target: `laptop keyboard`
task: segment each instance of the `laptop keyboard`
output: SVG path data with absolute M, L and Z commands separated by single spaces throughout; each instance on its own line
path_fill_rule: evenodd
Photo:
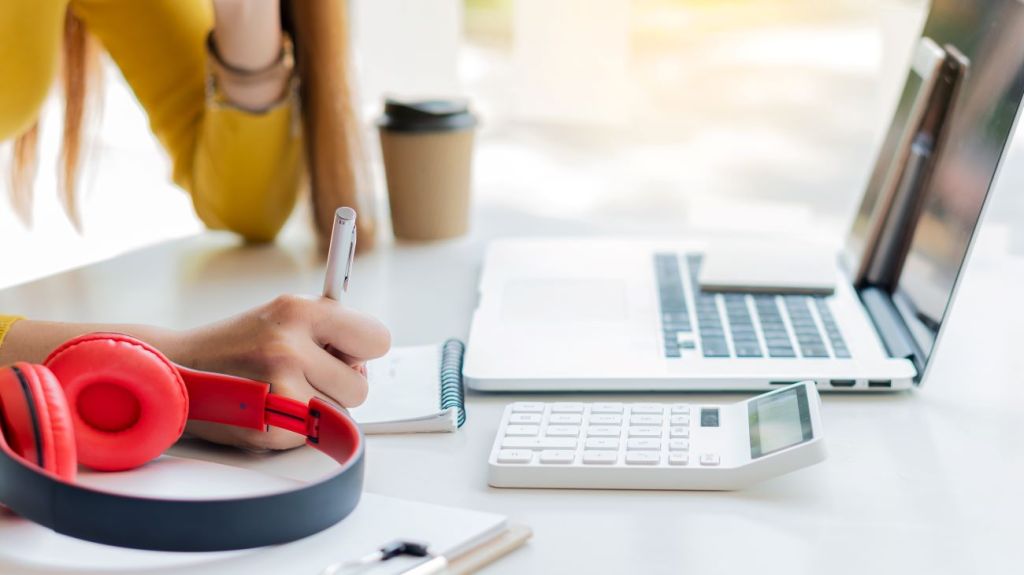
M 700 292 L 698 276 L 702 258 L 698 253 L 685 256 L 686 269 L 684 274 L 679 255 L 668 253 L 655 254 L 655 268 L 658 286 L 665 357 L 680 358 L 685 350 L 699 350 L 704 357 L 715 358 L 851 358 L 850 353 L 825 298 L 819 296 L 757 294 L 721 294 Z M 693 306 L 692 319 L 689 301 Z

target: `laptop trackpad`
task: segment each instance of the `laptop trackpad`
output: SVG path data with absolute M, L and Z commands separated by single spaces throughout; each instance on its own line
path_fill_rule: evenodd
M 502 301 L 502 316 L 505 321 L 539 323 L 600 322 L 624 322 L 627 318 L 626 285 L 624 281 L 612 279 L 551 279 L 539 278 L 511 280 L 506 284 Z

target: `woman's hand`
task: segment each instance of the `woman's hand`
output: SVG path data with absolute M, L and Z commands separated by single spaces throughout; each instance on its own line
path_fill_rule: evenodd
M 191 368 L 235 375 L 269 382 L 273 393 L 305 402 L 316 396 L 346 407 L 358 406 L 365 400 L 368 390 L 363 362 L 384 355 L 390 347 L 390 333 L 379 321 L 324 298 L 309 298 L 287 295 L 277 298 L 269 303 L 223 321 L 180 333 L 160 349 L 173 361 Z M 186 429 L 195 435 L 214 442 L 258 449 L 285 449 L 302 445 L 306 438 L 291 432 L 274 428 L 267 432 L 237 428 L 215 423 L 192 421 Z

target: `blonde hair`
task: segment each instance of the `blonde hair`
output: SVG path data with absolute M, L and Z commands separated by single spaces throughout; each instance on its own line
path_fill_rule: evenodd
M 345 0 L 283 0 L 282 10 L 285 26 L 293 36 L 300 80 L 300 93 L 307 165 L 310 177 L 314 224 L 322 243 L 330 236 L 334 211 L 340 204 L 372 209 L 365 203 L 372 200 L 371 185 L 359 121 L 355 111 L 351 80 L 346 4 Z M 70 220 L 78 227 L 80 222 L 76 190 L 87 95 L 98 85 L 99 48 L 82 23 L 68 10 L 66 14 L 62 54 L 63 58 L 62 83 L 65 100 L 65 113 L 58 182 L 61 201 Z M 37 168 L 38 122 L 14 141 L 11 186 L 15 209 L 26 224 L 31 219 L 32 183 Z M 375 232 L 371 209 L 364 209 L 360 217 L 359 248 L 371 248 Z
M 99 51 L 97 43 L 88 33 L 84 25 L 69 9 L 66 13 L 62 47 L 62 60 L 61 83 L 64 95 L 64 120 L 58 177 L 58 188 L 63 207 L 69 218 L 76 227 L 81 227 L 77 201 L 77 180 L 87 96 L 96 84 L 99 74 Z M 28 130 L 16 138 L 13 145 L 13 163 L 10 182 L 13 206 L 17 215 L 27 224 L 32 220 L 32 187 L 38 163 L 38 147 L 39 121 L 37 120 Z

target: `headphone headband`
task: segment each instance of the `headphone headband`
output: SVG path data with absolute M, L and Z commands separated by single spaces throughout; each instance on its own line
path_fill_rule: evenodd
M 307 444 L 338 461 L 339 469 L 327 477 L 293 490 L 252 497 L 211 500 L 183 500 L 127 496 L 76 485 L 18 456 L 0 432 L 0 502 L 22 516 L 62 534 L 99 543 L 132 548 L 168 551 L 217 551 L 256 547 L 289 542 L 318 532 L 344 519 L 357 505 L 363 488 L 364 439 L 357 425 L 339 409 L 316 397 L 307 404 L 269 393 L 269 385 L 251 380 L 177 367 L 188 389 L 190 418 L 261 430 L 270 425 L 305 435 Z M 20 370 L 12 369 L 31 402 L 27 384 Z

